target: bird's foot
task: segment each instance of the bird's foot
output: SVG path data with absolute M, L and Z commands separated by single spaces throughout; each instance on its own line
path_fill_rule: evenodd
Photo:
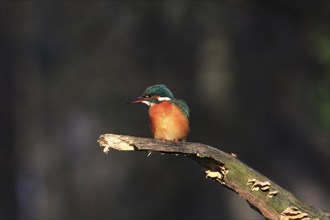
M 166 141 L 171 141 L 176 144 L 180 141 L 177 139 L 171 140 L 167 140 L 166 138 L 162 138 L 159 140 Z

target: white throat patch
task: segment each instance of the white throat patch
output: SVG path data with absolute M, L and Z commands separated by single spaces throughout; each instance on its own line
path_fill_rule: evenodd
M 149 106 L 154 106 L 152 105 L 157 104 L 146 100 L 144 100 L 142 101 L 141 102 Z M 158 101 L 162 102 L 160 101 L 168 101 L 172 99 L 168 97 L 159 97 L 158 100 Z
M 140 101 L 143 103 L 149 106 L 151 106 L 155 104 L 156 103 L 154 103 L 144 100 L 145 101 Z

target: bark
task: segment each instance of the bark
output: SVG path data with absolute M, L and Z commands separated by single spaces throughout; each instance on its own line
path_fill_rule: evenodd
M 120 151 L 145 151 L 153 153 L 155 152 L 178 155 L 185 155 L 200 164 L 206 173 L 206 177 L 217 182 L 221 185 L 230 189 L 237 193 L 247 201 L 251 207 L 263 215 L 267 219 L 278 219 L 282 220 L 297 219 L 301 220 L 316 219 L 329 219 L 330 213 L 311 206 L 300 200 L 288 191 L 282 188 L 257 171 L 251 168 L 239 160 L 235 154 L 228 154 L 222 151 L 207 145 L 199 143 L 185 142 L 181 142 L 177 143 L 146 138 L 136 137 L 124 135 L 108 134 L 104 134 L 99 137 L 98 143 L 105 153 L 109 152 L 111 148 Z

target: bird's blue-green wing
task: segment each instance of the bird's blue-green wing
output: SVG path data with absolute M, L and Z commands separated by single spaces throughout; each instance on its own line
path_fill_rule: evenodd
M 177 105 L 180 109 L 185 115 L 188 119 L 189 115 L 190 110 L 185 101 L 178 99 L 173 99 L 169 102 L 171 102 Z

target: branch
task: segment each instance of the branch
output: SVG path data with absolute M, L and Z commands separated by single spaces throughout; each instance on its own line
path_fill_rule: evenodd
M 329 219 L 330 213 L 324 211 L 313 207 L 299 200 L 292 194 L 279 186 L 258 172 L 249 167 L 236 158 L 238 157 L 233 154 L 230 155 L 217 149 L 207 145 L 199 143 L 183 142 L 176 143 L 146 138 L 136 137 L 123 135 L 105 134 L 100 136 L 98 142 L 100 147 L 104 147 L 103 151 L 107 154 L 110 148 L 121 151 L 139 151 L 156 152 L 170 154 L 179 154 L 187 156 L 200 164 L 205 169 L 206 177 L 217 182 L 221 185 L 226 187 L 234 191 L 246 199 L 250 206 L 259 212 L 267 219 L 277 219 L 284 220 L 297 219 L 301 220 L 316 219 Z

